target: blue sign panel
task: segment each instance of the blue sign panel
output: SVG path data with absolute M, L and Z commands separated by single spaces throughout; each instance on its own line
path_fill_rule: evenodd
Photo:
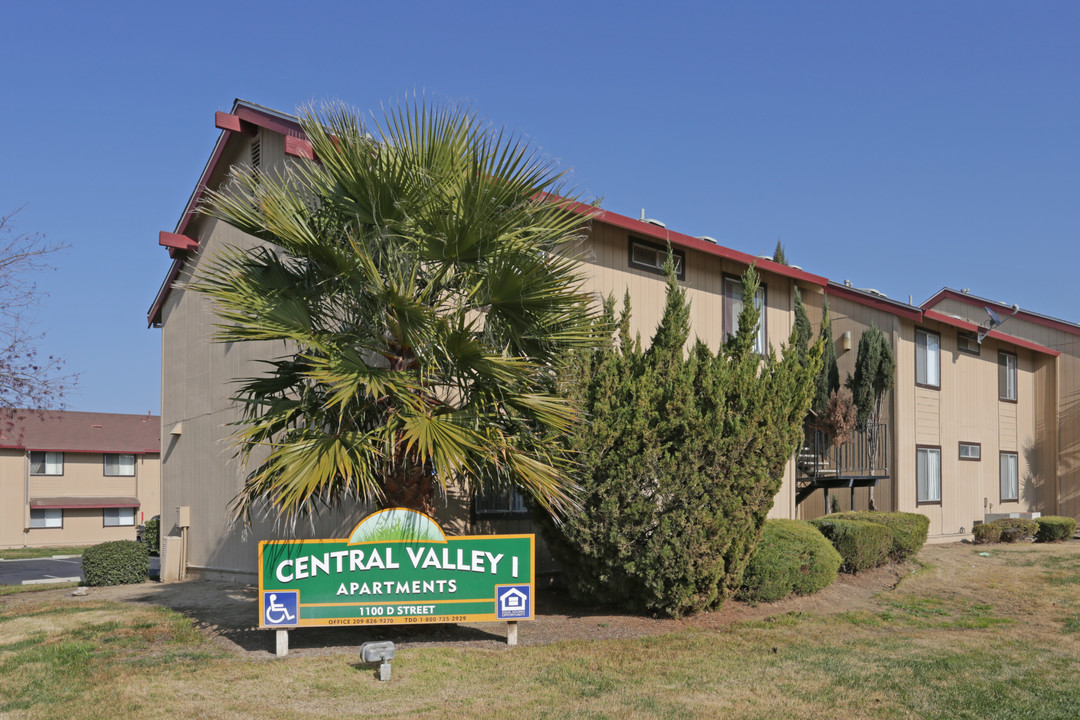
M 276 592 L 263 592 L 263 625 L 268 626 L 297 626 L 299 613 L 299 591 L 278 590 Z
M 515 585 L 497 586 L 496 591 L 496 620 L 506 620 L 532 619 L 531 598 L 531 585 Z

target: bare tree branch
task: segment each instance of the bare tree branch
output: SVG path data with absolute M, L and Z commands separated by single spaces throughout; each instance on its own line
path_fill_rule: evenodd
M 49 242 L 43 233 L 21 233 L 15 230 L 13 219 L 23 208 L 0 217 L 0 407 L 41 409 L 62 407 L 64 393 L 71 388 L 77 379 L 76 375 L 63 373 L 64 360 L 54 356 L 42 357 L 37 348 L 44 335 L 35 331 L 35 321 L 31 309 L 37 307 L 45 295 L 33 280 L 34 275 L 52 267 L 48 261 L 50 256 L 66 248 L 62 243 Z

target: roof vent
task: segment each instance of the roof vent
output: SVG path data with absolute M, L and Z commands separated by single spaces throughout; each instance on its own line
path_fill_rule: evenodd
M 98 424 L 94 424 L 90 426 L 95 429 L 102 429 L 105 427 L 102 425 Z
M 844 285 L 849 288 L 853 287 L 853 283 L 850 280 L 846 279 L 844 281 Z
M 253 170 L 259 170 L 261 163 L 261 144 L 260 139 L 257 135 L 251 142 L 250 149 L 250 164 Z
M 697 236 L 697 239 L 705 241 L 714 244 L 718 244 L 717 240 L 710 236 L 705 235 L 701 236 Z
M 666 229 L 666 224 L 656 219 L 646 218 L 645 211 L 642 207 L 640 217 L 640 221 L 645 223 L 654 225 Z
M 887 295 L 880 291 L 876 289 L 872 288 L 863 288 L 861 290 L 867 293 L 883 298 L 887 299 Z
M 970 288 L 964 288 L 959 291 L 963 294 L 970 294 Z

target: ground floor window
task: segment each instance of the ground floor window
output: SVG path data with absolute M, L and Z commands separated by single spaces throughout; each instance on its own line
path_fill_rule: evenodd
M 135 526 L 135 508 L 127 507 L 129 508 L 108 508 L 104 509 L 104 526 L 108 527 L 125 526 Z
M 939 447 L 917 447 L 917 465 L 916 469 L 917 481 L 917 504 L 941 504 L 941 451 Z
M 62 509 L 30 509 L 30 528 L 63 528 L 63 513 Z
M 1019 501 L 1018 486 L 1018 457 L 1016 453 L 1006 453 L 1002 452 L 1000 456 L 1000 501 Z
M 523 516 L 528 512 L 523 496 L 515 489 L 506 489 L 500 491 L 492 492 L 482 495 L 478 493 L 475 497 L 475 515 L 480 516 Z

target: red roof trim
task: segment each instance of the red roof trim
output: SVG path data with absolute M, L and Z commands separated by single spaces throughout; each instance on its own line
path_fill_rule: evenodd
M 922 307 L 927 308 L 935 306 L 945 299 L 955 299 L 973 306 L 981 308 L 989 306 L 1011 313 L 1012 308 L 1002 303 L 970 295 L 945 288 L 923 303 Z M 1080 335 L 1080 326 L 1070 323 L 1034 313 L 1021 309 L 1016 315 L 1035 324 L 1075 335 Z
M 758 269 L 820 287 L 824 287 L 829 282 L 826 278 L 716 244 L 619 214 L 579 202 L 568 202 L 564 205 L 569 211 L 609 225 L 627 230 L 633 234 L 665 242 L 670 241 L 672 246 L 689 249 L 735 261 L 747 265 L 753 264 Z M 549 196 L 554 201 L 562 200 L 554 196 Z
M 284 139 L 284 150 L 285 154 L 304 158 L 314 161 L 315 157 L 312 143 L 308 140 L 287 135 Z
M 240 133 L 247 135 L 254 135 L 258 128 L 253 124 L 244 120 L 237 116 L 219 111 L 215 113 L 215 126 L 220 129 Z
M 1003 333 L 995 330 L 988 333 L 988 337 L 1020 347 L 1056 357 L 1060 356 L 1060 352 L 1030 341 Z M 984 329 L 973 323 L 932 310 L 924 310 L 925 319 L 935 321 L 972 332 L 980 332 Z
M 870 307 L 917 322 L 922 320 L 923 312 L 918 308 L 902 305 L 884 298 L 878 298 L 848 287 L 831 283 L 826 286 L 825 295 L 832 295 L 849 299 L 857 303 Z
M 185 235 L 161 231 L 159 234 L 159 245 L 169 248 L 170 257 L 175 258 L 178 251 L 193 251 L 198 249 L 199 241 Z

